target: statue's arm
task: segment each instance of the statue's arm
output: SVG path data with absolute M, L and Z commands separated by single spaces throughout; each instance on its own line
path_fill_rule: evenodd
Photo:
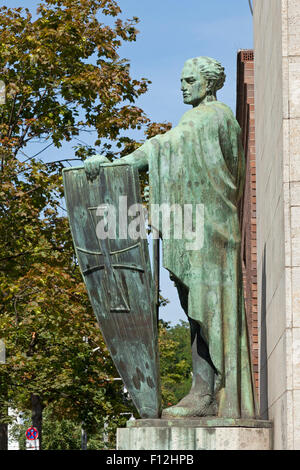
M 130 154 L 126 156 L 114 161 L 111 165 L 122 165 L 127 164 L 132 166 L 140 171 L 145 170 L 148 168 L 148 161 L 147 154 L 146 152 L 142 150 L 143 145 L 141 148 L 136 150 Z
M 84 167 L 87 174 L 89 178 L 94 179 L 98 174 L 101 166 L 114 166 L 128 164 L 141 171 L 148 169 L 148 162 L 147 153 L 142 150 L 143 145 L 141 148 L 137 150 L 126 156 L 111 162 L 105 157 L 101 155 L 95 155 L 87 159 L 84 163 Z

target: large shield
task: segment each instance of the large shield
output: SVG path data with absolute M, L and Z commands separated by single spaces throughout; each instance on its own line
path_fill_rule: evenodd
M 72 235 L 76 254 L 92 306 L 105 340 L 117 369 L 138 411 L 143 418 L 158 418 L 161 413 L 161 399 L 159 371 L 157 320 L 154 290 L 147 242 L 145 238 L 132 239 L 127 234 L 127 226 L 133 221 L 129 217 L 127 208 L 141 202 L 138 171 L 127 165 L 101 167 L 99 175 L 91 181 L 87 178 L 84 168 L 70 168 L 63 171 L 66 202 Z M 107 238 L 103 237 L 103 228 L 108 230 Z M 114 221 L 116 221 L 116 229 L 114 232 Z M 103 218 L 105 213 L 107 226 Z

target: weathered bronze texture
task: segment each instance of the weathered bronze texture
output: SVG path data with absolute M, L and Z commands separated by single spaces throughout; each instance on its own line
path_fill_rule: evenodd
M 162 234 L 163 254 L 163 265 L 168 270 L 177 287 L 182 307 L 190 323 L 193 365 L 193 381 L 191 391 L 177 405 L 164 410 L 162 418 L 204 416 L 217 416 L 221 418 L 255 418 L 257 414 L 249 350 L 243 291 L 240 252 L 241 240 L 237 208 L 243 192 L 245 172 L 244 152 L 242 148 L 240 128 L 230 108 L 217 100 L 216 93 L 223 86 L 225 79 L 224 68 L 215 60 L 204 56 L 186 61 L 181 78 L 181 86 L 184 102 L 194 107 L 185 113 L 176 127 L 163 135 L 159 135 L 146 141 L 138 150 L 108 166 L 103 157 L 95 156 L 85 161 L 85 169 L 88 176 L 93 179 L 104 165 L 114 168 L 121 164 L 127 163 L 138 169 L 148 169 L 150 182 L 150 207 L 164 204 L 169 208 L 176 205 L 183 210 L 186 205 L 203 206 L 204 213 L 203 226 L 196 229 L 196 239 L 192 242 L 185 232 L 182 238 L 164 238 L 164 227 L 161 221 L 155 227 Z M 171 220 L 171 232 L 176 229 L 177 220 L 175 216 Z M 196 243 L 198 235 L 203 242 L 201 246 Z
M 116 168 L 102 168 L 93 180 L 87 178 L 83 168 L 67 169 L 63 171 L 66 202 L 76 254 L 93 309 L 112 357 L 123 381 L 141 416 L 151 418 L 159 417 L 161 413 L 161 401 L 158 358 L 156 306 L 154 299 L 154 284 L 152 278 L 147 242 L 145 239 L 132 240 L 124 238 L 112 238 L 100 239 L 96 233 L 99 220 L 99 207 L 110 206 L 117 208 L 119 204 L 119 197 L 127 197 L 128 206 L 141 202 L 138 174 L 132 167 L 126 165 Z M 120 233 L 117 226 L 116 234 Z M 123 213 L 123 217 L 128 215 Z

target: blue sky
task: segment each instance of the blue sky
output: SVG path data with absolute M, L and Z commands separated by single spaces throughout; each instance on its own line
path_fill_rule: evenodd
M 170 121 L 175 126 L 182 115 L 188 108 L 183 104 L 180 89 L 180 75 L 184 62 L 189 58 L 203 55 L 212 57 L 220 61 L 225 68 L 227 77 L 224 88 L 219 92 L 218 99 L 226 103 L 235 111 L 236 87 L 236 59 L 238 50 L 252 48 L 252 18 L 247 0 L 118 0 L 123 18 L 140 17 L 138 28 L 140 33 L 136 42 L 121 46 L 120 55 L 129 59 L 131 63 L 131 75 L 136 78 L 146 77 L 152 81 L 147 94 L 141 97 L 137 103 L 153 121 L 159 122 Z M 168 306 L 161 309 L 161 317 L 165 320 L 175 322 L 186 317 L 179 306 L 176 290 L 168 279 L 167 273 L 162 269 L 162 294 L 170 300 Z M 56 160 L 60 158 L 71 158 L 73 154 L 72 145 L 77 145 L 75 141 L 58 150 L 51 147 L 45 153 L 45 160 Z M 21 6 L 34 11 L 39 2 L 35 0 L 0 0 L 0 6 L 16 7 Z M 26 153 L 30 156 L 41 149 L 38 143 L 26 149 Z M 85 134 L 82 139 L 92 144 Z

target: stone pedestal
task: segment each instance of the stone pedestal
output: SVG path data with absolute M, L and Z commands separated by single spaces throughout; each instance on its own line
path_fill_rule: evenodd
M 117 431 L 117 450 L 272 450 L 272 423 L 269 421 L 258 420 L 207 418 L 192 418 L 186 419 L 178 418 L 176 419 L 143 419 L 132 421 L 128 421 L 126 428 L 119 428 Z

